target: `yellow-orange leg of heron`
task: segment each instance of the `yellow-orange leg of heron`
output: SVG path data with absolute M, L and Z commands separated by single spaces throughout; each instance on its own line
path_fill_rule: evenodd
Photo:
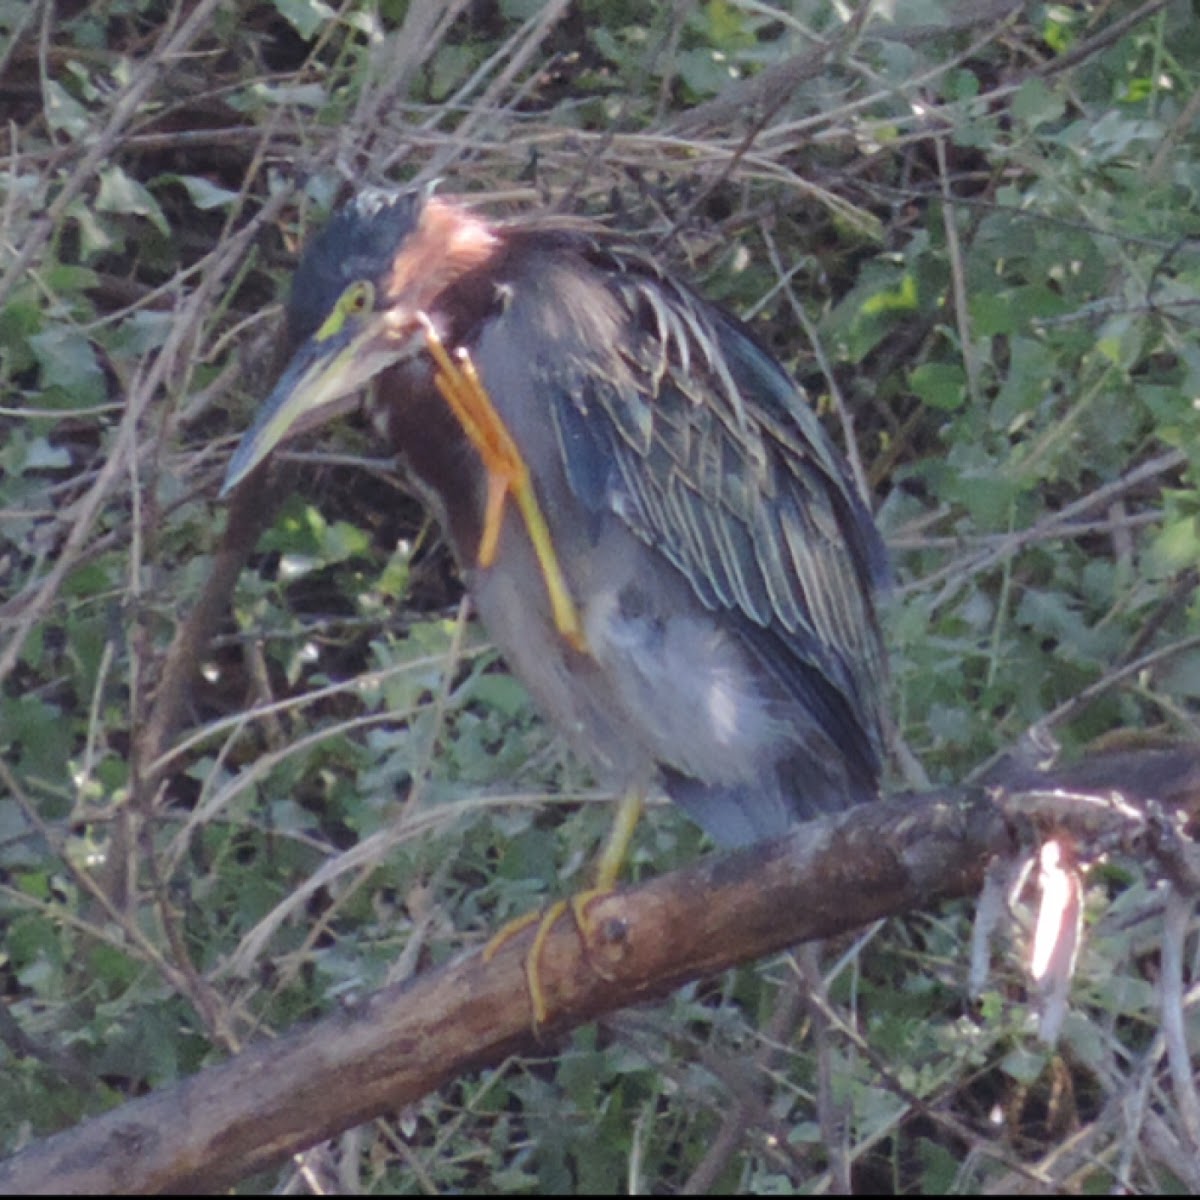
M 469 357 L 460 349 L 457 362 L 451 357 L 428 317 L 419 313 L 425 331 L 427 347 L 437 367 L 434 383 L 484 461 L 488 482 L 484 527 L 477 556 L 480 567 L 490 567 L 494 561 L 505 503 L 510 493 L 514 497 L 524 521 L 547 587 L 557 630 L 575 649 L 586 653 L 586 643 L 579 616 L 563 575 L 546 522 L 534 491 L 528 466 L 488 396 Z
M 535 1030 L 546 1022 L 550 1010 L 541 981 L 541 960 L 546 942 L 553 928 L 569 908 L 574 917 L 585 951 L 590 947 L 591 925 L 588 909 L 593 901 L 613 891 L 627 855 L 630 844 L 643 808 L 643 792 L 632 789 L 623 796 L 603 851 L 597 863 L 594 885 L 565 900 L 557 901 L 544 911 L 528 913 L 505 924 L 490 940 L 484 950 L 484 961 L 490 961 L 502 946 L 532 924 L 538 923 L 538 929 L 524 963 L 527 987 L 533 1011 Z

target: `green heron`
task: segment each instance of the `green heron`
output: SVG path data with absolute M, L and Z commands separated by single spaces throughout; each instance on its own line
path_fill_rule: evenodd
M 334 216 L 307 248 L 296 274 L 286 315 L 291 362 L 229 463 L 223 493 L 235 486 L 280 443 L 346 409 L 368 382 L 390 442 L 441 522 L 484 626 L 540 708 L 599 774 L 631 798 L 658 787 L 721 844 L 737 845 L 781 835 L 798 821 L 877 796 L 881 763 L 881 693 L 885 665 L 873 599 L 888 570 L 881 539 L 842 459 L 793 381 L 744 324 L 704 299 L 636 248 L 599 229 L 560 219 L 491 222 L 448 198 L 367 189 Z M 613 885 L 622 838 L 614 838 L 599 870 L 600 887 Z M 639 806 L 631 800 L 620 824 L 628 834 Z

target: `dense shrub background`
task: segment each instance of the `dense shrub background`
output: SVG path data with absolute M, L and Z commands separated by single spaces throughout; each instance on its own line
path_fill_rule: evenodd
M 187 0 L 0 0 L 0 1046 L 0 1153 L 203 1067 L 239 1046 L 481 942 L 500 922 L 580 885 L 610 810 L 579 765 L 566 758 L 463 610 L 439 535 L 355 421 L 291 453 L 296 483 L 240 578 L 167 742 L 156 706 L 170 641 L 209 577 L 228 508 L 215 497 L 229 451 L 269 386 L 280 299 L 305 234 L 353 184 L 432 180 L 498 214 L 543 207 L 609 219 L 754 324 L 857 453 L 894 555 L 898 583 L 886 618 L 893 659 L 894 787 L 960 780 L 1031 736 L 1054 735 L 1068 758 L 1131 739 L 1195 739 L 1200 657 L 1196 580 L 1200 410 L 1200 22 L 1191 3 L 827 2 L 580 0 Z M 1166 1088 L 1155 991 L 1162 899 L 1134 861 L 1094 865 L 1072 1011 L 1054 1050 L 1035 1040 L 1018 922 L 980 1001 L 964 992 L 968 908 L 922 914 L 825 949 L 817 998 L 802 1003 L 804 966 L 787 957 L 714 980 L 478 1075 L 313 1152 L 289 1185 L 394 1190 L 822 1190 L 1195 1190 L 1199 1145 Z M 698 832 L 663 807 L 642 825 L 632 872 L 662 872 L 704 850 Z M 1199 1046 L 1194 927 L 1189 1030 Z

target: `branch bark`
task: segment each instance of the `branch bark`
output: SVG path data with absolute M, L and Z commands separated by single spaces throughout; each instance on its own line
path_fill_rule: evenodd
M 533 930 L 512 939 L 487 963 L 479 950 L 405 983 L 373 994 L 278 1041 L 262 1043 L 218 1066 L 35 1144 L 0 1166 L 0 1193 L 216 1191 L 380 1113 L 402 1107 L 464 1072 L 488 1066 L 521 1049 L 545 1051 L 545 1042 L 606 1012 L 663 995 L 682 983 L 812 940 L 979 891 L 989 862 L 1017 851 L 1027 828 L 1050 819 L 1069 826 L 1077 795 L 1065 798 L 1060 813 L 1053 802 L 1055 792 L 1078 792 L 1080 771 L 1038 775 L 1033 822 L 1024 821 L 1024 794 L 962 788 L 898 798 L 800 827 L 786 839 L 703 860 L 692 867 L 592 902 L 587 949 L 569 916 L 555 925 L 540 960 L 540 974 L 553 1016 L 540 1036 L 534 1035 L 523 969 Z M 1164 806 L 1200 813 L 1200 749 L 1113 755 L 1107 774 L 1088 763 L 1083 770 L 1096 793 L 1079 823 L 1087 837 L 1108 837 L 1130 820 L 1130 804 L 1114 805 L 1103 819 L 1105 791 L 1122 790 L 1126 801 L 1148 795 L 1133 783 L 1140 771 Z

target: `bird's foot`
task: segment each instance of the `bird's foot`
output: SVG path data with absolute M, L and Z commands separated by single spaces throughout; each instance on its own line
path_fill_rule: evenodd
M 625 920 L 609 917 L 602 921 L 593 917 L 590 910 L 595 903 L 613 895 L 617 888 L 614 883 L 590 888 L 574 894 L 567 902 L 571 909 L 589 965 L 596 974 L 607 981 L 615 978 L 615 973 L 605 965 L 605 958 L 614 961 L 627 951 L 629 930 Z
M 549 1007 L 541 980 L 541 960 L 547 938 L 555 925 L 571 905 L 569 901 L 559 900 L 545 909 L 524 914 L 506 923 L 488 942 L 483 951 L 484 962 L 490 962 L 501 948 L 532 925 L 537 924 L 538 928 L 524 962 L 526 984 L 533 1013 L 533 1030 L 536 1034 L 545 1023 L 549 1014 Z
M 610 979 L 614 976 L 604 965 L 604 960 L 615 961 L 628 951 L 628 930 L 624 922 L 610 918 L 602 922 L 592 917 L 591 906 L 614 892 L 643 807 L 643 791 L 633 787 L 623 795 L 603 851 L 596 863 L 594 886 L 575 893 L 568 899 L 555 902 L 546 909 L 525 914 L 506 923 L 488 942 L 482 955 L 488 963 L 506 943 L 536 922 L 538 928 L 524 963 L 527 986 L 533 1011 L 533 1029 L 536 1034 L 549 1015 L 549 1007 L 542 981 L 542 957 L 548 939 L 555 925 L 569 909 L 573 916 L 588 964 L 601 978 Z
M 599 956 L 592 953 L 593 944 L 603 935 L 604 940 L 611 941 L 610 930 L 600 930 L 588 912 L 595 901 L 612 893 L 612 887 L 593 887 L 577 893 L 565 900 L 556 901 L 545 909 L 525 914 L 506 923 L 489 941 L 483 951 L 484 962 L 490 962 L 502 947 L 532 925 L 537 924 L 537 930 L 524 962 L 525 977 L 533 1014 L 533 1029 L 536 1034 L 545 1024 L 550 1014 L 550 1007 L 542 980 L 542 960 L 546 944 L 554 928 L 568 911 L 573 916 L 588 963 L 602 978 L 610 978 L 610 974 L 601 966 Z

